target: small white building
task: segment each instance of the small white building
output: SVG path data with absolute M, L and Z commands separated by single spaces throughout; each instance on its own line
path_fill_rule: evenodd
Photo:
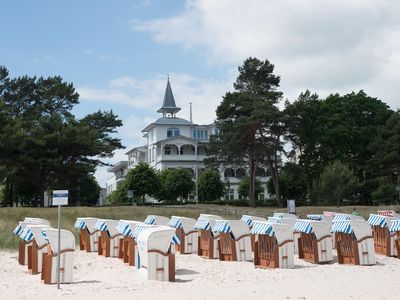
M 146 140 L 146 144 L 132 149 L 127 152 L 128 161 L 121 161 L 114 166 L 109 168 L 108 171 L 114 174 L 107 182 L 107 196 L 116 189 L 119 183 L 124 180 L 126 172 L 140 163 L 147 163 L 156 170 L 161 170 L 169 168 L 187 168 L 191 173 L 194 180 L 198 177 L 205 168 L 204 161 L 208 156 L 208 149 L 211 135 L 217 134 L 217 129 L 215 124 L 200 125 L 175 116 L 182 109 L 176 106 L 174 97 L 172 91 L 170 81 L 168 80 L 161 108 L 156 111 L 163 115 L 142 130 L 143 136 Z M 221 176 L 221 180 L 227 184 L 226 199 L 229 200 L 239 199 L 238 188 L 238 184 L 241 178 L 249 175 L 247 168 L 242 166 L 229 166 L 221 165 L 217 168 Z M 268 198 L 268 194 L 266 184 L 269 178 L 268 169 L 260 166 L 257 171 L 258 180 L 262 183 L 263 191 L 258 195 L 259 201 Z

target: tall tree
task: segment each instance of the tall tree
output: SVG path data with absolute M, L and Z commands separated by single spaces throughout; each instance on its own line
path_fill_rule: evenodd
M 251 206 L 255 206 L 256 184 L 255 180 L 257 168 L 263 163 L 267 164 L 276 186 L 278 202 L 281 206 L 278 182 L 278 171 L 280 160 L 280 154 L 283 150 L 281 138 L 283 132 L 281 112 L 276 106 L 283 94 L 278 91 L 280 77 L 273 74 L 274 66 L 267 60 L 263 61 L 249 57 L 239 69 L 239 74 L 234 85 L 235 91 L 226 93 L 216 111 L 217 117 L 216 124 L 220 131 L 219 135 L 211 139 L 211 151 L 214 155 L 219 156 L 228 163 L 247 164 L 250 171 L 249 197 Z
M 157 196 L 162 200 L 171 201 L 176 201 L 179 197 L 181 200 L 188 197 L 189 193 L 194 190 L 195 185 L 192 179 L 192 175 L 190 171 L 186 169 L 183 168 L 165 169 L 160 173 L 161 188 Z
M 210 169 L 206 169 L 199 177 L 198 181 L 199 199 L 202 201 L 210 201 L 215 200 L 221 198 L 224 194 L 224 190 L 225 186 L 221 179 L 219 172 L 215 170 Z

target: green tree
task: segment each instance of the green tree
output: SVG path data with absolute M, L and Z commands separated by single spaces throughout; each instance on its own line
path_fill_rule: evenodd
M 208 201 L 215 200 L 220 198 L 224 195 L 224 191 L 225 187 L 221 179 L 219 172 L 211 169 L 207 169 L 199 176 L 198 180 L 199 200 L 204 201 Z
M 250 171 L 249 199 L 251 206 L 255 206 L 256 186 L 256 176 L 257 168 L 263 164 L 267 164 L 276 187 L 278 203 L 281 205 L 278 182 L 278 172 L 280 160 L 280 153 L 284 150 L 281 138 L 284 131 L 281 113 L 276 105 L 282 97 L 282 93 L 278 91 L 280 77 L 273 74 L 274 66 L 267 60 L 263 61 L 249 57 L 239 69 L 239 74 L 234 85 L 235 91 L 226 93 L 216 111 L 217 117 L 216 124 L 220 131 L 219 135 L 211 138 L 211 153 L 215 155 L 217 160 L 221 159 L 227 163 L 247 164 Z
M 240 198 L 247 199 L 249 198 L 249 194 L 250 178 L 251 177 L 247 176 L 241 179 L 238 186 L 238 193 Z M 257 179 L 255 179 L 256 189 L 255 188 L 256 195 L 257 195 L 263 192 L 263 188 L 260 181 Z
M 356 196 L 355 194 L 360 184 L 357 178 L 349 167 L 339 161 L 336 161 L 326 167 L 322 173 L 318 182 L 315 182 L 313 192 L 314 201 L 316 199 L 319 204 L 326 204 L 330 205 L 335 204 L 339 207 L 343 202 L 346 197 L 348 199 Z
M 160 189 L 160 181 L 159 177 L 153 168 L 146 163 L 140 163 L 132 169 L 128 171 L 125 181 L 121 189 L 123 194 L 127 196 L 127 190 L 134 190 L 134 195 L 142 198 L 142 203 L 145 204 L 145 195 L 154 196 L 157 194 Z
M 36 78 L 26 76 L 10 79 L 7 71 L 3 66 L 0 70 L 0 123 L 4 123 L 0 130 L 0 139 L 5 142 L 0 144 L 0 165 L 5 186 L 5 203 L 11 206 L 14 200 L 22 201 L 27 204 L 43 205 L 44 192 L 59 187 L 64 188 L 71 187 L 72 193 L 93 173 L 98 165 L 106 165 L 101 159 L 112 156 L 115 149 L 122 148 L 120 140 L 111 136 L 122 123 L 112 112 L 100 112 L 88 115 L 77 121 L 71 112 L 74 106 L 79 103 L 79 96 L 71 83 L 64 82 L 61 77 Z M 77 197 L 71 198 L 71 204 L 79 204 L 81 193 L 77 192 Z
M 194 190 L 195 184 L 192 179 L 192 175 L 190 171 L 186 169 L 182 168 L 174 168 L 172 169 L 164 169 L 160 174 L 161 188 L 158 194 L 158 198 L 165 201 L 170 202 L 176 201 L 178 198 L 183 199 L 187 198 L 189 193 L 190 193 Z
M 296 199 L 298 203 L 305 205 L 308 196 L 308 192 L 307 179 L 304 170 L 302 166 L 291 162 L 287 162 L 280 170 L 279 183 L 281 194 L 284 199 Z M 268 189 L 271 194 L 275 194 L 274 187 L 271 180 L 268 183 Z

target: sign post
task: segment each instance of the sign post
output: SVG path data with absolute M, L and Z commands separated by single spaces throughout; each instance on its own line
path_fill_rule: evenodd
M 53 206 L 58 206 L 58 243 L 57 264 L 57 289 L 60 289 L 60 258 L 61 238 L 61 231 L 60 227 L 61 219 L 61 206 L 64 205 L 68 205 L 68 190 L 53 190 L 53 194 L 52 203 Z
M 134 192 L 137 190 L 129 190 L 128 189 L 127 194 L 128 199 L 131 198 L 132 204 L 132 206 L 135 206 L 136 204 L 134 201 Z
M 292 214 L 296 214 L 296 209 L 295 200 L 293 199 L 288 199 L 287 202 L 288 213 Z

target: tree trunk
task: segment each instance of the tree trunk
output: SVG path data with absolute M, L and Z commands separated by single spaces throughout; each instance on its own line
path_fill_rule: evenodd
M 9 206 L 12 207 L 13 205 L 13 183 L 9 180 L 8 176 L 6 179 L 5 190 L 5 197 L 4 201 L 5 206 Z
M 251 207 L 255 207 L 254 190 L 255 183 L 254 172 L 254 158 L 253 155 L 250 159 L 250 174 L 249 180 L 250 178 L 249 187 L 249 203 Z

